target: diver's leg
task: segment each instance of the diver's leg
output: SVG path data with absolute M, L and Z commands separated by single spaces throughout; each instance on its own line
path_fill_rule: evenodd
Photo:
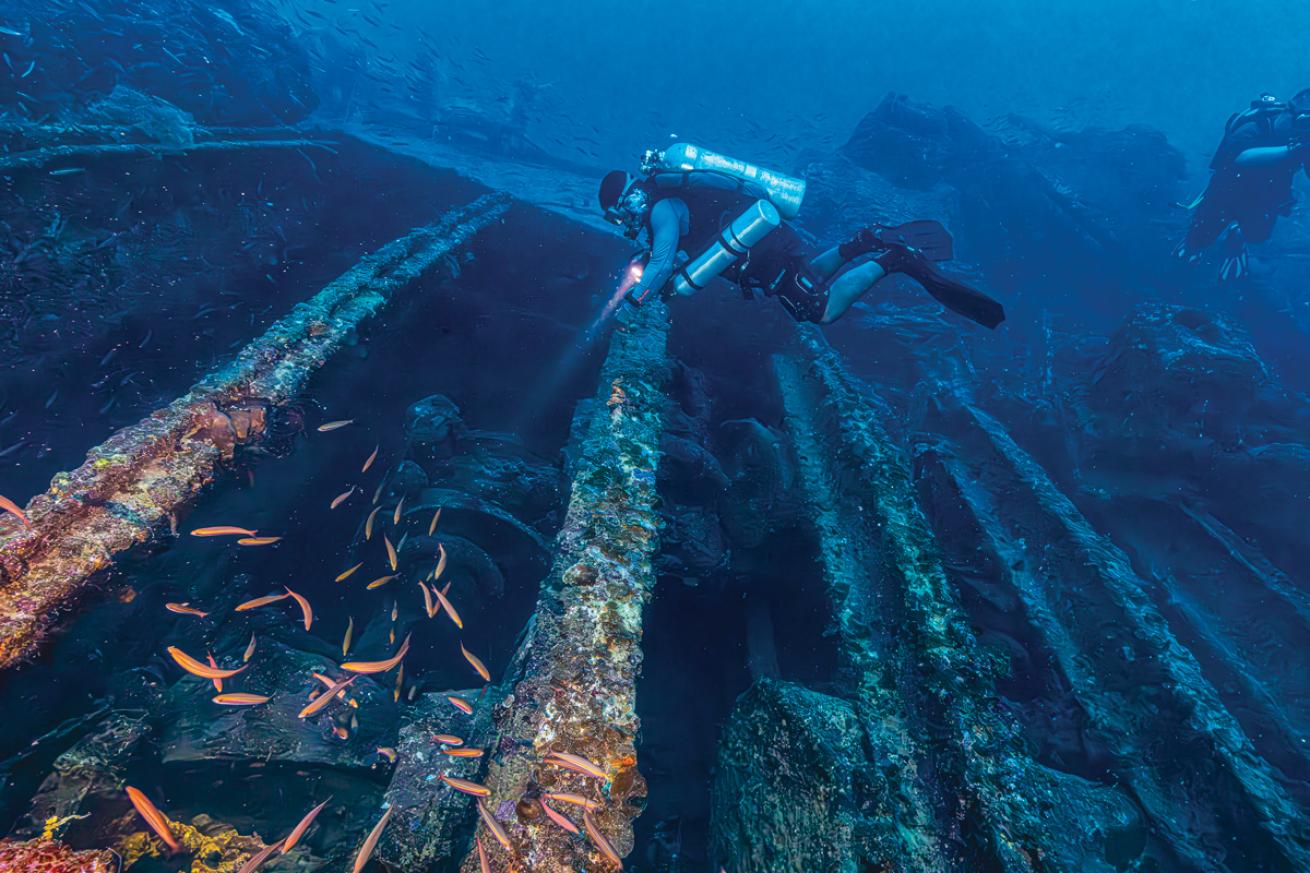
M 825 280 L 833 276 L 847 261 L 841 254 L 839 246 L 835 246 L 816 256 L 809 261 L 809 266 L 816 278 Z
M 829 324 L 841 317 L 849 308 L 887 274 L 883 267 L 875 261 L 871 260 L 852 267 L 833 280 L 829 286 L 827 304 L 820 323 Z

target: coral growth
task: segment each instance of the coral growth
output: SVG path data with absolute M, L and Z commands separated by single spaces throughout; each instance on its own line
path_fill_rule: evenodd
M 116 869 L 113 853 L 107 850 L 74 850 L 56 841 L 39 839 L 23 842 L 0 840 L 0 873 L 110 873 Z

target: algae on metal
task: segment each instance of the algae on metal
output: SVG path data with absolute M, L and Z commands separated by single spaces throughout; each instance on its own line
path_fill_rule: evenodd
M 636 767 L 636 681 L 642 664 L 642 616 L 656 580 L 652 565 L 658 538 L 656 478 L 668 375 L 666 358 L 667 308 L 659 301 L 642 306 L 613 336 L 596 398 L 579 405 L 570 453 L 572 489 L 566 516 L 557 541 L 557 553 L 518 655 L 508 694 L 495 713 L 496 743 L 488 774 L 489 809 L 508 832 L 514 848 L 513 858 L 500 847 L 482 824 L 479 831 L 493 870 L 528 869 L 544 873 L 611 868 L 591 842 L 573 837 L 541 815 L 535 800 L 545 791 L 583 793 L 602 804 L 594 814 L 599 829 L 623 856 L 633 847 L 632 820 L 639 814 L 646 786 Z M 610 778 L 606 783 L 542 762 L 549 752 L 570 752 L 601 765 Z M 463 860 L 464 873 L 477 873 L 480 861 L 474 851 Z
M 855 381 L 818 331 L 802 327 L 799 338 L 805 359 L 775 357 L 775 367 L 805 490 L 813 513 L 836 631 L 842 647 L 845 679 L 876 759 L 885 762 L 881 776 L 892 783 L 880 796 L 889 800 L 881 828 L 866 837 L 873 845 L 871 862 L 906 871 L 950 870 L 965 862 L 1008 871 L 1051 870 L 1054 844 L 1079 836 L 1053 833 L 1043 816 L 1055 797 L 1055 780 L 1020 747 L 1014 726 L 997 712 L 993 664 L 979 648 L 942 567 L 934 538 L 916 501 L 907 460 L 891 440 L 880 419 L 886 414 L 868 387 Z
M 312 373 L 335 353 L 363 321 L 383 308 L 393 295 L 499 218 L 508 207 L 508 197 L 492 193 L 446 215 L 440 222 L 415 230 L 373 252 L 247 345 L 232 362 L 203 378 L 187 394 L 92 449 L 82 467 L 55 476 L 48 491 L 31 499 L 26 509 L 32 526 L 22 527 L 12 519 L 0 520 L 0 670 L 33 656 L 67 604 L 92 574 L 110 565 L 116 554 L 150 539 L 174 517 L 177 510 L 217 477 L 237 446 L 259 440 L 270 411 L 296 397 Z
M 1002 557 L 1005 579 L 1024 605 L 1025 613 L 1089 718 L 1091 729 L 1113 756 L 1113 772 L 1130 790 L 1169 849 L 1190 869 L 1220 872 L 1235 862 L 1288 873 L 1310 869 L 1310 826 L 1204 675 L 1194 656 L 1177 641 L 1124 552 L 1096 531 L 1042 469 L 994 419 L 967 402 L 947 400 L 941 418 L 955 436 L 954 445 L 928 448 L 920 463 L 940 467 L 952 484 L 952 497 L 967 506 L 984 547 Z M 1221 853 L 1215 851 L 1214 833 L 1230 834 L 1232 844 Z

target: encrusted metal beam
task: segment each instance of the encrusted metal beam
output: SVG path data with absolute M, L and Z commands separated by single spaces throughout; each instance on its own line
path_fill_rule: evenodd
M 0 156 L 0 173 L 11 174 L 17 171 L 39 169 L 61 159 L 76 159 L 80 160 L 122 155 L 144 155 L 156 157 L 206 151 L 230 151 L 316 147 L 327 148 L 337 143 L 329 140 L 302 138 L 288 139 L 233 139 L 198 141 L 187 144 L 117 142 L 49 145 L 45 147 Z
M 920 465 L 941 468 L 953 489 L 947 499 L 962 501 L 976 523 L 983 548 L 998 555 L 1005 580 L 1022 601 L 1026 615 L 1086 713 L 1093 733 L 1112 753 L 1114 774 L 1129 788 L 1159 834 L 1188 869 L 1218 871 L 1241 869 L 1310 870 L 1310 827 L 1201 670 L 1193 654 L 1178 642 L 1122 550 L 1097 532 L 1033 459 L 1011 438 L 1000 423 L 967 402 L 948 402 L 941 421 L 953 436 L 951 445 L 920 452 Z M 1215 835 L 1223 835 L 1225 846 L 1219 850 Z
M 92 574 L 108 566 L 117 554 L 150 539 L 183 504 L 216 478 L 237 446 L 260 439 L 270 410 L 296 397 L 311 374 L 334 354 L 361 323 L 384 307 L 393 295 L 499 218 L 508 207 L 508 196 L 487 195 L 446 215 L 439 223 L 417 229 L 373 252 L 246 346 L 231 363 L 206 376 L 184 396 L 92 449 L 82 467 L 55 476 L 48 491 L 31 499 L 26 509 L 32 525 L 24 528 L 10 517 L 0 521 L 0 669 L 33 655 L 63 608 Z
M 868 387 L 854 380 L 818 331 L 802 328 L 799 337 L 805 360 L 779 356 L 775 366 L 805 492 L 813 515 L 848 686 L 877 760 L 888 762 L 881 775 L 893 783 L 882 794 L 892 805 L 875 840 L 887 869 L 921 871 L 956 869 L 962 859 L 971 865 L 1009 871 L 1040 871 L 1053 843 L 1074 836 L 1054 833 L 1042 816 L 1058 792 L 1052 776 L 1028 757 L 1014 738 L 1014 728 L 997 711 L 991 663 L 980 650 L 938 558 L 935 539 L 917 503 L 906 456 L 893 443 L 880 420 L 886 414 Z M 965 851 L 960 833 L 971 834 Z
M 613 869 L 593 840 L 573 836 L 546 818 L 538 801 L 544 792 L 580 793 L 599 805 L 591 815 L 597 830 L 623 856 L 633 848 L 633 824 L 646 786 L 636 767 L 636 683 L 640 669 L 643 613 L 656 581 L 651 562 L 657 546 L 656 474 L 667 380 L 665 305 L 656 301 L 637 310 L 628 324 L 613 335 L 597 397 L 581 405 L 574 422 L 570 472 L 573 484 L 567 512 L 557 543 L 557 554 L 516 661 L 521 664 L 495 717 L 498 740 L 489 769 L 487 809 L 507 832 L 513 851 L 505 851 L 481 823 L 479 835 L 493 871 L 530 870 L 540 873 Z M 551 751 L 578 755 L 603 768 L 607 779 L 596 779 L 544 762 Z M 478 873 L 480 862 L 476 850 L 464 858 L 463 871 Z M 561 803 L 558 810 L 583 825 L 579 808 Z

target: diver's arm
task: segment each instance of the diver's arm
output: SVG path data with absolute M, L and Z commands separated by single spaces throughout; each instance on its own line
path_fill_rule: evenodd
M 1285 146 L 1259 147 L 1244 150 L 1235 157 L 1234 164 L 1240 167 L 1269 167 L 1288 162 L 1299 161 L 1303 159 L 1303 148 L 1301 144 L 1297 143 Z
M 650 258 L 643 271 L 640 281 L 629 293 L 629 297 L 638 300 L 644 299 L 648 291 L 661 289 L 670 278 L 675 267 L 681 227 L 680 217 L 672 199 L 661 200 L 652 208 L 650 218 L 652 247 Z

